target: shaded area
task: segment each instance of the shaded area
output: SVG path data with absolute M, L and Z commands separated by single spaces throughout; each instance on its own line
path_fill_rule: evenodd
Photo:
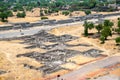
M 59 50 L 58 49 L 56 50 L 48 51 L 44 53 L 34 52 L 27 53 L 25 54 L 20 54 L 16 56 L 19 57 L 23 57 L 21 56 L 26 57 L 32 58 L 36 60 L 38 60 L 36 61 L 43 63 L 41 64 L 45 64 L 42 66 L 37 68 L 33 66 L 27 65 L 29 64 L 24 64 L 24 67 L 26 67 L 30 69 L 34 69 L 42 72 L 44 74 L 42 75 L 48 74 L 59 71 L 60 70 L 64 69 L 65 70 L 70 70 L 59 66 L 62 64 L 68 63 L 67 62 L 67 60 L 66 59 L 80 54 L 81 52 L 80 51 L 70 50 L 69 49 Z
M 34 44 L 30 46 L 24 47 L 27 49 L 32 49 L 38 47 L 42 49 L 47 49 L 47 50 L 60 47 L 79 47 L 77 46 L 89 47 L 93 45 L 83 44 L 75 44 L 77 45 L 71 44 L 59 43 L 55 43 L 57 44 L 47 45 L 42 44 L 40 45 L 36 45 Z
M 28 38 L 23 39 L 26 41 L 23 43 L 27 43 L 34 44 L 36 41 L 39 45 L 40 42 L 66 42 L 71 41 L 77 39 L 78 39 L 78 37 L 72 36 L 67 34 L 59 36 L 54 35 L 46 32 L 46 31 L 43 30 L 34 35 L 29 38 Z
M 43 76 L 47 74 L 50 74 L 58 71 L 63 69 L 64 70 L 68 70 L 64 68 L 59 66 L 46 65 L 39 67 L 32 66 L 27 64 L 23 64 L 25 68 L 32 69 L 42 72 Z
M 7 71 L 0 70 L 0 75 L 7 73 L 5 72 Z
M 104 52 L 101 50 L 95 49 L 91 49 L 86 51 L 85 52 L 84 50 L 83 55 L 90 57 L 95 57 L 106 56 L 101 54 L 100 53 Z
M 53 61 L 63 60 L 63 62 L 65 58 L 69 58 L 77 55 L 81 53 L 80 51 L 71 50 L 67 49 L 63 49 L 65 50 L 55 50 L 49 51 L 45 53 L 32 52 L 28 53 L 22 54 L 17 55 L 17 57 L 21 57 L 22 56 L 36 59 L 38 61 L 50 61 L 48 62 Z

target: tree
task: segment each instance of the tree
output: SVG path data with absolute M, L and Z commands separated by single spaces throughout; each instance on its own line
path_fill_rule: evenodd
M 48 14 L 48 10 L 44 10 L 44 13 L 47 14 Z
M 13 15 L 12 11 L 7 11 L 8 16 L 10 17 L 14 16 Z
M 112 32 L 110 28 L 108 27 L 104 27 L 101 32 L 101 36 L 105 37 L 105 39 L 106 41 L 108 36 L 112 36 Z
M 8 14 L 6 12 L 2 12 L 1 11 L 0 16 L 2 22 L 6 22 L 8 17 Z
M 103 28 L 103 25 L 102 24 L 99 24 L 95 27 L 97 30 L 99 34 L 100 32 Z
M 25 12 L 20 13 L 18 12 L 16 16 L 19 18 L 25 18 L 26 14 Z
M 85 21 L 83 27 L 84 25 L 84 35 L 87 36 L 88 36 L 88 31 L 90 28 L 90 30 L 94 28 L 94 24 L 90 22 Z
M 94 24 L 91 22 L 89 22 L 89 26 L 88 27 L 90 30 L 94 28 Z
M 87 11 L 84 11 L 86 15 L 92 14 L 91 13 L 91 11 L 89 10 L 85 10 Z
M 102 36 L 100 38 L 101 42 L 102 40 L 101 44 L 105 43 L 105 38 L 106 37 Z
M 120 34 L 120 20 L 118 20 L 117 25 L 118 28 L 115 28 L 115 30 L 113 30 L 119 34 Z
M 83 27 L 84 25 L 84 36 L 88 36 L 88 23 L 89 22 L 85 21 Z
M 118 28 L 114 30 L 116 31 L 114 32 L 118 32 L 116 33 L 120 34 L 120 28 Z
M 119 29 L 120 27 L 120 20 L 118 20 L 118 24 L 117 25 Z
M 117 37 L 115 40 L 117 45 L 120 44 L 120 37 Z
M 96 5 L 96 0 L 89 0 L 89 6 L 88 4 L 89 8 L 94 8 Z
M 105 20 L 104 22 L 104 26 L 109 27 L 111 27 L 115 24 L 112 22 L 110 22 L 110 20 Z
M 59 8 L 63 6 L 65 4 L 61 1 L 57 1 L 55 4 L 57 8 L 58 7 Z
M 63 11 L 62 14 L 66 16 L 70 14 L 70 12 L 68 11 Z

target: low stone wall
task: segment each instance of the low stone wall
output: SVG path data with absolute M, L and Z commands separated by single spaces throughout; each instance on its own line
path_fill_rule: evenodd
M 36 22 L 32 23 L 26 22 L 20 23 L 12 24 L 12 26 L 6 26 L 0 27 L 0 31 L 14 29 L 22 29 L 34 27 L 39 26 L 50 25 L 63 24 L 76 22 L 88 20 L 93 19 L 98 19 L 112 16 L 120 16 L 120 13 L 115 13 L 111 14 L 104 14 L 106 15 L 98 14 L 93 14 L 85 16 L 73 17 L 70 18 L 72 19 L 62 20 L 57 20 L 59 21 L 53 20 L 43 20 Z

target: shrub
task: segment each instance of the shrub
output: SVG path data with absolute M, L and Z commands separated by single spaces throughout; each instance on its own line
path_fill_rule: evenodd
M 120 20 L 120 17 L 117 19 Z
M 70 14 L 70 12 L 68 11 L 63 11 L 62 14 L 66 16 Z
M 23 18 L 27 15 L 26 14 L 25 12 L 20 13 L 18 12 L 16 16 L 19 18 Z
M 86 10 L 85 13 L 87 15 L 91 14 L 91 11 L 90 10 Z
M 100 37 L 101 43 L 102 44 L 106 43 L 105 42 L 105 37 L 103 36 Z
M 8 17 L 12 17 L 13 15 L 12 11 L 7 11 Z
M 45 14 L 48 14 L 48 10 L 44 10 Z
M 117 44 L 120 44 L 120 37 L 117 37 L 115 40 Z
M 44 16 L 43 17 L 42 15 L 41 20 L 48 19 L 48 17 Z
M 2 22 L 7 22 L 8 15 L 7 12 L 1 12 L 0 14 L 0 18 Z

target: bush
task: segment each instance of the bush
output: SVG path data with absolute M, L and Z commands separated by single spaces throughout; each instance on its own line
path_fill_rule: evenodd
M 114 32 L 118 32 L 116 33 L 120 34 L 120 28 L 118 28 L 114 30 L 116 31 Z
M 117 37 L 115 40 L 117 44 L 120 44 L 120 37 Z
M 13 15 L 12 11 L 7 11 L 8 17 L 12 17 Z
M 91 14 L 91 11 L 90 10 L 86 10 L 85 13 L 87 15 Z
M 105 42 L 105 37 L 103 36 L 100 37 L 101 43 L 102 44 L 106 43 Z
M 68 11 L 63 11 L 62 14 L 66 16 L 70 14 L 70 12 Z
M 13 9 L 13 12 L 17 12 L 17 9 Z
M 20 13 L 18 12 L 16 16 L 19 18 L 23 18 L 27 15 L 26 14 L 25 12 Z
M 52 13 L 57 12 L 59 12 L 59 9 L 57 8 L 52 8 L 51 11 Z
M 42 19 L 40 20 L 48 19 L 48 17 L 44 16 L 40 18 Z
M 120 20 L 120 17 L 117 19 Z
M 45 14 L 48 14 L 48 10 L 44 10 Z
M 51 9 L 50 10 L 49 8 L 48 13 L 53 13 Z
M 7 12 L 1 12 L 0 15 L 0 20 L 3 22 L 7 22 L 8 15 Z

